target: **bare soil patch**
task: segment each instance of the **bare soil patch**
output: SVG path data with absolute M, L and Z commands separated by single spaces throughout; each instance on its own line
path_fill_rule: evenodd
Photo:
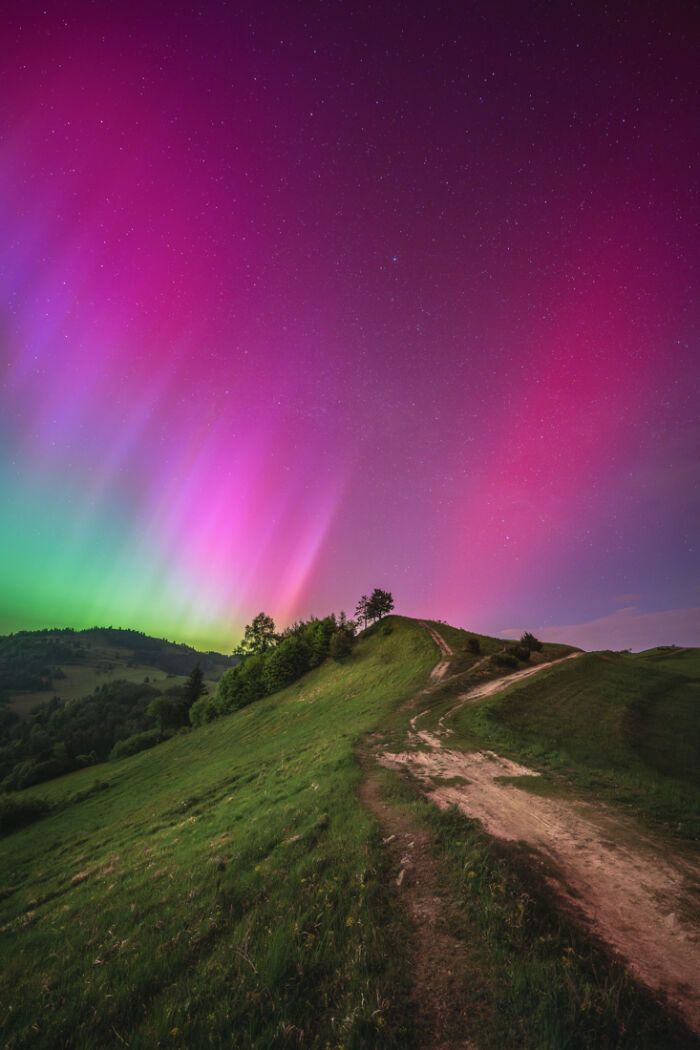
M 421 730 L 408 735 L 430 749 L 385 753 L 379 759 L 388 768 L 406 768 L 420 781 L 425 795 L 441 809 L 455 804 L 468 817 L 479 820 L 487 832 L 500 840 L 525 843 L 546 857 L 550 881 L 562 899 L 580 916 L 591 931 L 622 957 L 633 974 L 654 993 L 666 999 L 693 1031 L 700 1034 L 700 937 L 688 917 L 689 902 L 700 897 L 700 865 L 692 858 L 669 850 L 667 845 L 641 829 L 634 822 L 601 805 L 535 795 L 502 778 L 540 776 L 535 771 L 488 751 L 464 752 L 443 747 L 444 722 L 436 734 Z M 480 685 L 463 696 L 457 706 L 489 696 L 551 665 L 547 663 Z
M 450 666 L 450 659 L 454 654 L 453 649 L 439 633 L 426 622 L 421 621 L 421 626 L 427 630 L 443 655 L 443 658 L 433 667 L 430 677 L 433 682 L 438 681 L 445 677 Z

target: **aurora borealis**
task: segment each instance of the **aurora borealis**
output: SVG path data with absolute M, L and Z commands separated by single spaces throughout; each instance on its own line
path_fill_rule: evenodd
M 390 586 L 402 613 L 435 617 L 494 634 L 532 627 L 586 645 L 589 622 L 624 623 L 616 644 L 697 643 L 698 569 L 698 76 L 691 4 L 562 4 L 156 3 L 109 5 L 76 2 L 15 5 L 1 15 L 0 199 L 0 630 L 109 623 L 227 650 L 248 618 L 264 607 L 278 622 L 353 606 L 362 590 Z

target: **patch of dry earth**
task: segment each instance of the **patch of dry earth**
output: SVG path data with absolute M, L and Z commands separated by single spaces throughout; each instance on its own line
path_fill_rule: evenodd
M 488 833 L 502 840 L 524 842 L 550 859 L 561 877 L 551 877 L 559 893 L 583 916 L 593 931 L 623 957 L 634 974 L 653 991 L 666 997 L 693 1030 L 700 1033 L 700 943 L 697 932 L 683 918 L 689 894 L 698 894 L 700 867 L 688 858 L 670 852 L 634 824 L 600 805 L 541 797 L 498 778 L 540 775 L 534 771 L 486 750 L 469 753 L 443 748 L 439 737 L 422 730 L 417 736 L 432 750 L 384 754 L 379 760 L 389 768 L 407 768 L 422 781 L 427 797 L 442 809 L 455 804 L 467 816 L 479 820 Z

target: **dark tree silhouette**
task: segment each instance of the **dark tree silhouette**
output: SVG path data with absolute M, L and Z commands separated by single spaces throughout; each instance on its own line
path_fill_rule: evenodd
M 370 600 L 367 595 L 363 595 L 358 601 L 355 613 L 357 620 L 363 623 L 364 628 L 366 628 L 370 617 L 368 609 Z
M 394 601 L 391 592 L 385 591 L 379 588 L 375 588 L 370 597 L 367 608 L 367 614 L 369 619 L 374 620 L 380 620 L 394 609 Z
M 204 675 L 199 663 L 197 663 L 191 672 L 184 687 L 184 700 L 188 710 L 192 705 L 206 690 L 204 682 Z
M 245 655 L 257 653 L 265 653 L 279 642 L 279 638 L 276 632 L 274 620 L 261 611 L 245 629 L 243 640 L 235 650 L 236 655 Z
M 330 646 L 330 655 L 334 660 L 339 661 L 349 656 L 352 652 L 354 641 L 353 635 L 348 630 L 338 630 L 331 639 Z

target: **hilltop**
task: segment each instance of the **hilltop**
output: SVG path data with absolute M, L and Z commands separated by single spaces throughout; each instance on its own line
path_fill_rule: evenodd
M 569 647 L 546 645 L 523 658 L 503 652 L 504 643 L 449 627 L 391 616 L 361 634 L 350 656 L 325 662 L 279 692 L 141 753 L 33 786 L 37 821 L 4 838 L 0 869 L 0 942 L 4 1045 L 10 1050 L 31 1047 L 294 1047 L 423 1047 L 624 1048 L 689 1047 L 696 1044 L 682 1021 L 693 1013 L 659 974 L 642 973 L 586 916 L 586 886 L 569 895 L 576 874 L 543 838 L 528 852 L 504 828 L 493 827 L 486 801 L 526 800 L 520 811 L 535 816 L 551 805 L 562 818 L 585 803 L 593 835 L 599 811 L 622 856 L 683 865 L 690 886 L 692 810 L 698 799 L 688 728 L 695 720 L 699 651 L 579 655 Z M 663 935 L 673 937 L 695 918 L 688 897 Z

